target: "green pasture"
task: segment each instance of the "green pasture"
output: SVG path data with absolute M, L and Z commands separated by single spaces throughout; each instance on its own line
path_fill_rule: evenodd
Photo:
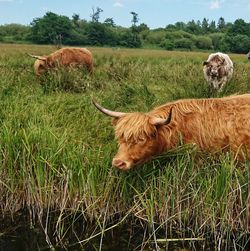
M 34 59 L 30 58 L 27 53 L 45 55 L 57 49 L 51 46 L 0 44 L 0 194 L 0 217 L 15 219 L 16 215 L 25 212 L 31 229 L 38 226 L 42 229 L 49 247 L 73 245 L 77 243 L 84 245 L 95 237 L 102 237 L 124 224 L 141 228 L 145 233 L 143 245 L 153 242 L 155 246 L 159 246 L 157 239 L 161 237 L 167 239 L 200 238 L 203 244 L 212 243 L 216 247 L 222 246 L 228 248 L 235 245 L 243 251 L 249 238 L 250 226 L 250 163 L 237 163 L 228 155 L 222 155 L 218 158 L 199 152 L 191 146 L 182 146 L 157 158 L 149 163 L 124 173 L 114 169 L 111 165 L 112 157 L 116 152 L 117 146 L 110 118 L 97 111 L 90 102 L 93 96 L 98 102 L 109 109 L 121 111 L 147 111 L 154 107 L 176 99 L 209 97 L 208 87 L 203 76 L 202 62 L 208 58 L 208 53 L 196 52 L 180 52 L 157 50 L 113 48 L 89 48 L 94 56 L 94 74 L 90 77 L 83 69 L 70 70 L 62 69 L 51 72 L 39 78 L 33 72 Z M 245 55 L 229 54 L 236 67 L 233 78 L 220 96 L 250 92 L 250 64 Z M 74 238 L 68 241 L 73 232 Z

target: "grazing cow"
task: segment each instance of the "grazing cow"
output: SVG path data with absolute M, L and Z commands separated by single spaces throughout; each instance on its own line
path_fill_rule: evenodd
M 113 123 L 115 127 L 115 135 L 119 144 L 119 150 L 113 159 L 112 164 L 119 169 L 123 170 L 127 170 L 136 165 L 144 163 L 153 157 L 171 149 L 175 149 L 180 142 L 180 137 L 185 144 L 190 143 L 194 144 L 201 150 L 214 154 L 223 150 L 233 153 L 236 158 L 243 159 L 250 158 L 250 94 L 245 94 L 221 98 L 199 99 L 183 99 L 160 106 L 147 113 L 134 112 L 132 113 L 114 112 L 102 107 L 94 101 L 93 102 L 97 109 L 105 114 L 114 118 Z
M 216 91 L 220 92 L 222 91 L 225 84 L 232 78 L 233 72 L 233 64 L 231 60 L 227 54 L 223 54 L 223 53 L 218 52 L 216 53 L 210 54 L 207 60 L 203 62 L 203 68 L 204 76 L 210 87 L 212 91 Z
M 42 74 L 46 71 L 50 69 L 62 66 L 73 67 L 80 66 L 84 66 L 91 74 L 93 70 L 93 60 L 92 53 L 88 50 L 85 48 L 72 48 L 68 47 L 70 48 L 63 48 L 56 51 L 47 56 L 37 56 L 29 54 L 32 57 L 37 59 L 34 64 L 34 68 L 35 72 L 38 76 Z

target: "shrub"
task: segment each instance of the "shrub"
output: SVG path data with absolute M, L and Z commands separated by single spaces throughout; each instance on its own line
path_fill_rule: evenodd
M 238 35 L 234 36 L 227 36 L 225 39 L 225 40 L 228 45 L 230 51 L 236 53 L 247 53 L 249 51 L 250 45 L 250 37 L 246 35 Z
M 190 49 L 194 48 L 194 44 L 192 40 L 187 38 L 182 38 L 175 40 L 175 47 L 177 48 L 181 48 Z
M 212 49 L 213 45 L 212 40 L 210 37 L 206 36 L 196 36 L 195 40 L 195 44 L 197 48 L 202 49 Z
M 222 33 L 213 33 L 208 36 L 210 37 L 212 41 L 213 49 L 217 50 L 221 50 L 221 46 L 223 41 L 223 38 L 226 36 Z
M 160 47 L 161 47 L 167 50 L 173 50 L 175 46 L 175 44 L 172 40 L 168 39 L 165 39 L 165 40 L 161 42 Z

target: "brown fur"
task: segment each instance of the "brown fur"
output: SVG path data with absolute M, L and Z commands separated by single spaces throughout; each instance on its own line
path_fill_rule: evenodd
M 213 59 L 206 64 L 207 68 L 206 67 L 207 75 L 211 75 L 211 68 L 217 68 L 218 70 L 218 79 L 220 79 L 225 75 L 225 71 L 223 67 L 222 68 L 224 61 L 225 60 L 221 60 L 223 59 L 217 55 L 213 58 Z
M 157 155 L 174 148 L 178 145 L 180 135 L 185 143 L 195 143 L 200 150 L 210 151 L 212 154 L 223 149 L 241 157 L 250 158 L 250 94 L 240 95 L 221 98 L 207 99 L 191 99 L 181 100 L 163 105 L 147 113 L 130 113 L 118 119 L 114 119 L 115 131 L 116 137 L 119 143 L 119 150 L 113 160 L 113 165 L 123 170 L 129 169 L 135 165 L 146 162 L 153 156 Z M 168 125 L 156 126 L 152 124 L 152 118 L 156 117 L 167 118 L 172 106 L 172 117 L 171 121 Z
M 215 62 L 210 62 L 207 66 L 206 72 L 208 76 L 212 76 L 211 73 L 211 69 L 216 67 L 218 72 L 217 79 L 220 80 L 225 74 L 225 69 L 219 65 Z
M 88 50 L 85 48 L 62 48 L 47 56 L 43 56 L 44 60 L 37 59 L 34 64 L 34 68 L 36 75 L 40 75 L 49 69 L 62 66 L 70 67 L 83 66 L 88 70 L 88 72 L 92 73 L 93 69 L 93 60 L 92 53 Z

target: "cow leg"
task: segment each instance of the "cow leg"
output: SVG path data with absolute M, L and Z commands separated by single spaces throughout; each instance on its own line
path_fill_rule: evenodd
M 219 89 L 219 85 L 218 80 L 214 80 L 212 83 L 214 90 L 218 90 Z
M 219 85 L 218 88 L 219 86 L 218 92 L 222 92 L 223 89 L 226 83 L 226 79 L 223 79 Z

